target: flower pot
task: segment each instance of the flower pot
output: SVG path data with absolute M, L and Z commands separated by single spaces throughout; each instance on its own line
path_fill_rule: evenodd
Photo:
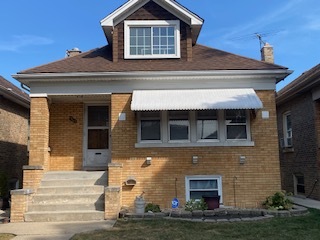
M 220 207 L 220 196 L 203 196 L 203 198 L 206 203 L 208 207 L 208 210 L 213 210 Z

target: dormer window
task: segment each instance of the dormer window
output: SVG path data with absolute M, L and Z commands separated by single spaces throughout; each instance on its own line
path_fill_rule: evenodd
M 175 20 L 171 21 L 124 21 L 125 47 L 125 59 L 139 59 L 162 58 L 180 58 L 180 22 Z

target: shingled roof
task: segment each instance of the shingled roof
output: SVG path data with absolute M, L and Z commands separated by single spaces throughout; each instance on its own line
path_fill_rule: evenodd
M 192 61 L 189 62 L 184 59 L 175 59 L 131 60 L 119 60 L 119 62 L 112 62 L 112 48 L 108 45 L 106 46 L 88 51 L 73 57 L 65 58 L 61 60 L 19 72 L 19 74 L 55 73 L 99 72 L 119 72 L 142 71 L 199 71 L 222 70 L 275 70 L 279 69 L 282 70 L 287 68 L 279 65 L 268 63 L 237 55 L 216 49 L 200 45 L 195 45 L 192 50 Z
M 280 104 L 289 100 L 293 98 L 296 94 L 311 90 L 313 88 L 320 85 L 320 64 L 318 64 L 305 72 L 293 81 L 280 90 L 277 94 L 277 99 L 276 97 L 277 104 Z
M 0 77 L 0 95 L 2 95 L 7 98 L 8 98 L 12 101 L 17 103 L 20 105 L 27 107 L 29 107 L 30 101 L 28 94 L 27 94 L 19 88 L 1 76 Z

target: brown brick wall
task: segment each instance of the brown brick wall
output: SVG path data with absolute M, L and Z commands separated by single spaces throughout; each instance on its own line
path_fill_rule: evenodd
M 50 171 L 61 170 L 82 170 L 83 137 L 83 125 L 84 107 L 83 103 L 54 103 L 50 105 L 50 136 L 49 145 L 51 150 L 50 157 Z M 70 115 L 71 116 L 78 121 L 75 123 L 69 120 Z
M 270 111 L 270 119 L 264 121 L 261 117 L 261 111 L 258 111 L 256 119 L 252 120 L 251 124 L 252 138 L 255 143 L 255 147 L 212 147 L 166 148 L 138 148 L 133 147 L 137 140 L 137 126 L 135 113 L 130 110 L 131 94 L 112 94 L 112 119 L 111 123 L 112 135 L 112 162 L 123 164 L 122 183 L 130 176 L 136 177 L 137 183 L 134 187 L 124 186 L 122 190 L 123 205 L 133 206 L 134 199 L 144 191 L 146 201 L 159 204 L 163 207 L 170 207 L 172 198 L 175 197 L 175 183 L 177 178 L 177 195 L 183 205 L 185 198 L 185 176 L 192 175 L 222 175 L 224 205 L 235 206 L 234 197 L 238 207 L 257 207 L 269 195 L 280 189 L 280 177 L 277 132 L 274 91 L 259 91 L 257 92 L 264 105 L 264 110 Z M 126 121 L 117 121 L 120 111 L 126 113 Z M 246 155 L 246 162 L 243 166 L 239 164 L 239 155 Z M 194 165 L 190 162 L 193 155 L 199 156 L 199 163 Z M 145 161 L 146 157 L 152 157 L 152 165 L 146 165 Z M 236 177 L 235 188 L 233 183 Z
M 130 16 L 125 20 L 179 20 L 178 18 L 155 3 L 151 1 L 145 5 Z M 180 36 L 181 58 L 186 60 L 191 61 L 192 55 L 192 49 L 191 32 L 190 28 L 187 24 L 180 20 Z M 124 59 L 124 21 L 120 22 L 115 28 L 113 38 L 113 54 L 118 54 L 118 59 L 115 55 L 112 60 L 116 62 Z M 191 54 L 190 51 L 187 55 L 187 50 L 191 50 Z M 131 60 L 125 60 L 126 61 L 133 61 Z M 189 42 L 187 40 L 189 36 Z
M 313 193 L 312 190 L 316 179 L 320 178 L 319 171 L 318 143 L 319 123 L 319 109 L 320 111 L 319 103 L 312 100 L 312 95 L 310 92 L 299 96 L 283 104 L 277 106 L 278 118 L 278 123 L 279 139 L 283 138 L 283 114 L 288 111 L 291 111 L 293 142 L 293 148 L 288 151 L 288 149 L 280 149 L 281 179 L 283 189 L 290 192 L 294 193 L 294 186 L 293 175 L 297 173 L 303 174 L 305 179 L 305 186 L 306 196 L 312 192 L 310 197 L 320 200 L 320 182 L 316 183 Z
M 28 140 L 28 129 L 29 109 L 21 106 L 5 98 L 0 96 L 0 167 L 0 173 L 3 172 L 6 174 L 8 179 L 18 179 L 20 183 L 20 188 L 22 185 L 22 166 L 27 164 L 28 160 L 27 144 Z

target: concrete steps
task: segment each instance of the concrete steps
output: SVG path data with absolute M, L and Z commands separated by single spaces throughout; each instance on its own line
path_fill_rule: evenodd
M 65 221 L 81 221 L 104 220 L 104 189 L 107 184 L 107 176 L 106 172 L 100 171 L 91 172 L 79 171 L 73 171 L 71 172 L 49 172 L 44 175 L 39 188 L 28 207 L 28 211 L 25 215 L 25 221 L 30 222 L 47 222 L 52 221 L 56 222 Z

